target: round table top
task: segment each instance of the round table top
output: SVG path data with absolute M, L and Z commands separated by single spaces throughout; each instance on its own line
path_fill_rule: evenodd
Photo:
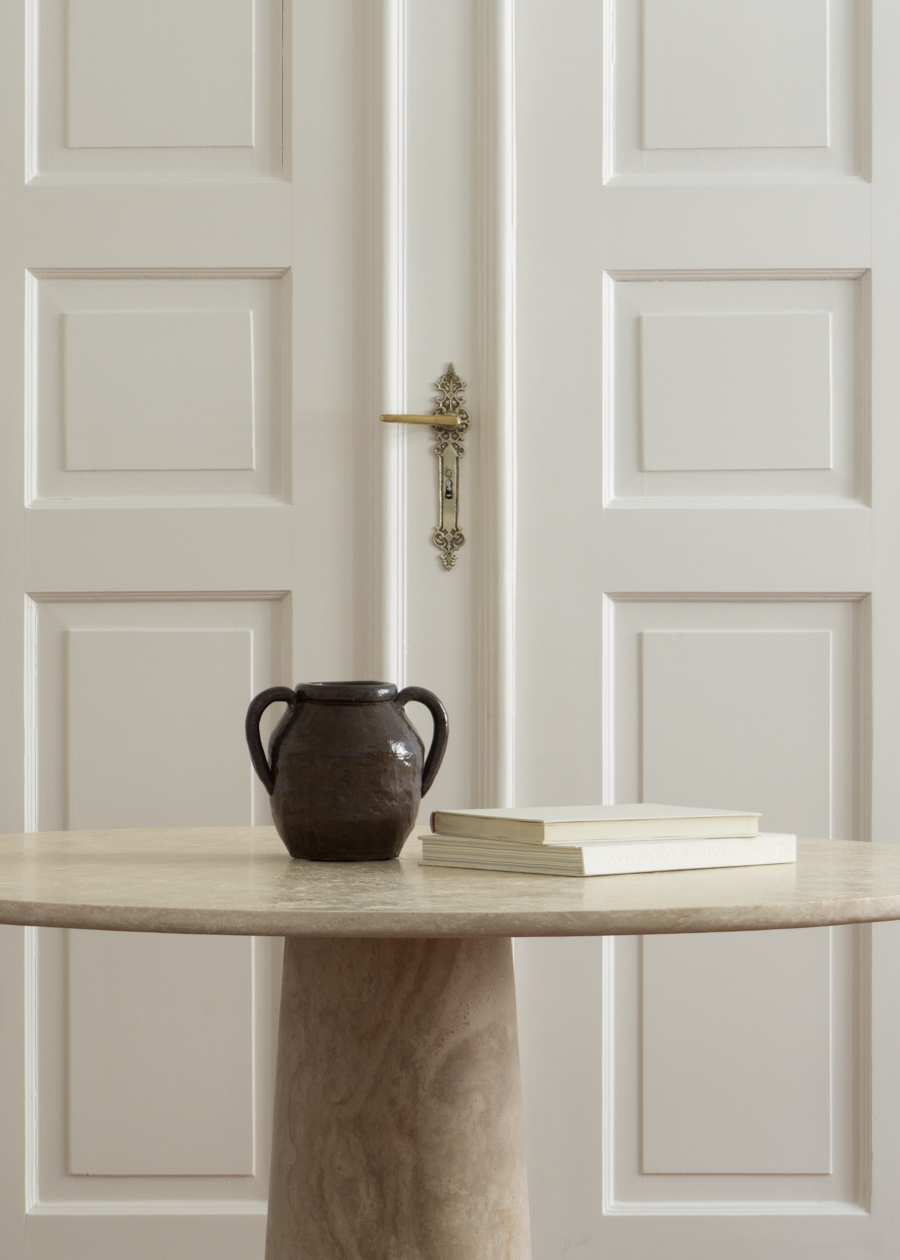
M 39 833 L 0 836 L 0 923 L 183 933 L 350 936 L 585 935 L 664 933 L 804 927 L 900 918 L 900 847 L 833 840 L 800 840 L 797 864 L 579 878 L 421 867 L 419 840 L 411 838 L 398 861 L 375 863 L 315 863 L 290 859 L 273 827 Z

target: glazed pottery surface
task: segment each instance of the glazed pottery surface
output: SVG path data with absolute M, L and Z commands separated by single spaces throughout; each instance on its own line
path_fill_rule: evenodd
M 425 688 L 409 687 L 398 693 L 394 685 L 380 682 L 302 683 L 295 688 L 275 687 L 262 692 L 250 703 L 245 728 L 254 768 L 269 793 L 275 826 L 292 857 L 330 861 L 369 861 L 395 858 L 415 825 L 419 803 L 434 781 L 446 748 L 449 722 L 441 701 Z M 434 721 L 434 733 L 427 760 L 422 741 L 403 709 L 412 700 L 428 706 Z M 258 728 L 264 709 L 278 700 L 289 705 L 272 734 L 266 759 Z

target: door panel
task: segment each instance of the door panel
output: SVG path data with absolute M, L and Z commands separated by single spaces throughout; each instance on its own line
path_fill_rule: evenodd
M 251 695 L 267 686 L 327 672 L 315 641 L 341 645 L 330 672 L 358 677 L 361 638 L 340 592 L 358 586 L 358 544 L 328 520 L 350 520 L 361 495 L 353 462 L 331 457 L 311 469 L 307 435 L 311 414 L 326 418 L 331 438 L 354 422 L 344 382 L 354 374 L 343 327 L 327 326 L 327 293 L 344 315 L 372 277 L 346 250 L 365 201 L 357 189 L 335 188 L 334 171 L 359 141 L 361 117 L 329 107 L 313 128 L 309 60 L 325 56 L 330 91 L 346 102 L 361 70 L 347 7 L 331 5 L 317 40 L 299 47 L 300 86 L 294 91 L 291 11 L 267 0 L 156 5 L 139 11 L 98 0 L 46 1 L 3 11 L 4 84 L 16 82 L 28 109 L 5 116 L 2 318 L 20 369 L 3 372 L 4 449 L 20 471 L 2 484 L 5 545 L 2 603 L 5 673 L 4 755 L 21 773 L 2 796 L 2 830 L 269 823 L 268 798 L 249 768 L 242 719 Z M 24 1151 L 4 1139 L 1 1235 L 9 1257 L 153 1255 L 243 1257 L 263 1252 L 281 942 L 30 931 L 4 933 L 5 1020 L 18 1031 L 3 1048 L 4 1131 L 26 1134 Z M 298 143 L 308 185 L 294 232 L 290 176 L 295 105 L 302 123 Z M 304 493 L 311 482 L 328 507 L 318 514 Z M 316 258 L 321 282 L 310 284 L 303 270 Z M 318 320 L 319 344 L 311 348 L 305 332 Z M 328 214 L 314 220 L 319 188 Z M 310 367 L 331 358 L 319 381 Z
M 754 507 L 773 496 L 792 504 L 868 502 L 869 425 L 868 359 L 870 288 L 865 277 L 853 274 L 805 279 L 705 277 L 699 272 L 690 277 L 609 277 L 606 316 L 614 335 L 608 441 L 607 500 L 626 507 L 693 506 L 715 500 Z
M 767 0 L 751 6 L 719 5 L 712 0 L 687 0 L 675 7 L 664 0 L 607 0 L 604 82 L 610 129 L 605 156 L 607 178 L 631 179 L 679 176 L 714 181 L 724 177 L 856 176 L 867 168 L 866 122 L 869 111 L 869 7 L 864 0 Z
M 277 1018 L 281 950 L 279 940 L 163 938 L 137 933 L 120 940 L 111 934 L 46 929 L 38 935 L 34 961 L 38 1035 L 32 1082 L 39 1105 L 34 1121 L 39 1200 L 31 1211 L 36 1215 L 142 1216 L 148 1212 L 265 1214 L 271 1121 L 269 1101 L 274 1081 L 275 1049 L 271 1031 Z
M 723 936 L 645 937 L 641 943 L 641 1171 L 644 1175 L 751 1174 L 827 1175 L 832 1172 L 831 952 L 828 928 L 805 932 L 734 934 Z M 709 1009 L 716 1011 L 715 1019 L 705 1026 Z M 691 1191 L 683 1180 L 678 1194 Z M 747 1097 L 755 1099 L 748 1115 Z
M 290 277 L 246 271 L 226 277 L 183 271 L 153 278 L 139 272 L 92 273 L 40 271 L 27 276 L 34 334 L 29 372 L 34 414 L 28 418 L 34 484 L 29 487 L 30 503 L 48 507 L 73 498 L 82 506 L 182 505 L 271 504 L 289 501 L 289 434 Z
M 133 11 L 106 0 L 32 0 L 0 14 L 9 143 L 3 146 L 2 342 L 4 451 L 0 513 L 7 528 L 0 560 L 4 713 L 2 829 L 269 822 L 267 796 L 251 772 L 241 731 L 248 698 L 267 685 L 313 678 L 380 677 L 432 687 L 452 712 L 452 745 L 432 804 L 508 800 L 511 769 L 512 418 L 512 31 L 509 6 L 425 6 L 188 0 Z M 11 1260 L 74 1255 L 244 1258 L 263 1251 L 279 942 L 127 939 L 48 931 L 3 933 L 4 1005 L 16 1014 L 16 1035 L 3 1036 L 0 1102 L 8 1133 L 26 1132 L 26 1150 L 3 1141 L 0 1234 Z M 434 382 L 452 360 L 466 381 L 471 426 L 463 475 L 464 555 L 448 575 L 431 540 L 436 511 L 433 436 L 380 426 L 379 414 L 434 407 Z M 412 705 L 426 741 L 431 722 Z
M 253 939 L 216 939 L 131 933 L 113 941 L 100 932 L 68 932 L 68 997 L 69 1175 L 90 1177 L 229 1176 L 251 1177 L 254 1173 L 254 1118 Z
M 34 1070 L 38 1212 L 140 1209 L 160 1201 L 241 1203 L 256 1216 L 265 1210 L 280 952 L 279 941 L 222 940 L 29 930 L 35 952 L 37 1043 Z M 251 695 L 285 676 L 290 647 L 289 603 L 284 598 L 106 598 L 84 594 L 35 600 L 31 605 L 36 679 L 34 744 L 37 750 L 34 791 L 39 825 L 48 829 L 252 823 L 268 817 L 266 798 L 247 761 L 241 722 Z
M 887 59 L 899 36 L 894 15 L 862 3 L 719 4 L 618 0 L 557 11 L 523 0 L 517 7 L 518 440 L 517 799 L 523 802 L 666 800 L 761 809 L 763 829 L 892 842 L 896 807 L 896 565 L 893 556 L 896 358 L 889 344 L 898 257 L 886 226 L 898 193 L 897 159 L 877 139 L 896 135 L 898 113 Z M 572 943 L 523 941 L 517 947 L 535 1255 L 633 1256 L 887 1256 L 894 1248 L 896 1094 L 879 1064 L 890 1060 L 884 979 L 895 970 L 896 932 L 859 928 L 826 932 Z
M 282 172 L 282 13 L 277 0 L 162 0 L 150 10 L 117 4 L 112 0 L 46 0 L 31 7 L 29 133 L 30 177 L 85 179 L 174 176 L 188 177 L 279 177 Z

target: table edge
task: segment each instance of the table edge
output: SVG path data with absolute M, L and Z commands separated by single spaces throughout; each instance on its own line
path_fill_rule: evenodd
M 789 904 L 653 909 L 653 925 L 647 926 L 648 910 L 580 910 L 564 914 L 558 911 L 523 913 L 510 911 L 431 913 L 417 911 L 404 922 L 403 911 L 367 911 L 363 923 L 358 912 L 301 911 L 275 916 L 272 912 L 195 910 L 168 907 L 88 905 L 73 907 L 49 903 L 0 901 L 0 925 L 181 934 L 284 937 L 288 936 L 429 938 L 475 936 L 536 937 L 644 935 L 790 929 L 900 920 L 900 894 L 887 896 L 831 900 L 794 907 Z

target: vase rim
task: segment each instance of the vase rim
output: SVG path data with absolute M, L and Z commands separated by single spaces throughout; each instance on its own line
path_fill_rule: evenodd
M 298 697 L 321 703 L 371 703 L 393 699 L 398 694 L 396 685 L 380 681 L 362 680 L 302 683 L 296 686 L 295 690 Z

